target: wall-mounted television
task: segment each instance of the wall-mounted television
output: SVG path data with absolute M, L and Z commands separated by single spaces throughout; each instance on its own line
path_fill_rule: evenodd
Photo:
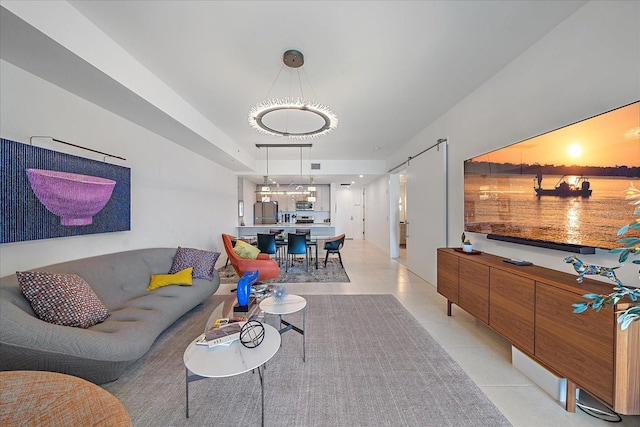
M 635 102 L 581 121 L 467 160 L 464 164 L 464 231 L 487 234 L 487 238 L 580 253 L 594 253 L 596 248 L 608 249 L 619 247 L 617 231 L 635 218 L 634 208 L 625 198 L 625 192 L 631 184 L 640 189 L 640 102 Z

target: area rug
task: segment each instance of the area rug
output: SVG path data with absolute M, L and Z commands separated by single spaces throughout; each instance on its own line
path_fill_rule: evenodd
M 293 331 L 284 332 L 280 350 L 266 365 L 264 381 L 265 399 L 264 426 L 508 426 L 507 420 L 463 371 L 392 295 L 305 295 L 308 303 L 306 323 L 307 341 L 306 363 L 302 359 L 302 336 Z M 186 347 L 202 330 L 210 313 L 225 296 L 213 296 L 184 316 L 161 335 L 148 353 L 124 373 L 119 380 L 102 386 L 121 400 L 128 410 L 135 426 L 202 426 L 219 425 L 260 426 L 260 380 L 258 374 L 250 372 L 229 378 L 200 380 L 189 385 L 190 419 L 185 418 L 185 372 L 183 354 Z M 301 326 L 300 312 L 285 318 Z
M 303 261 L 297 261 L 285 271 L 284 264 L 280 266 L 280 275 L 278 278 L 265 281 L 267 283 L 335 283 L 350 282 L 347 272 L 340 264 L 339 259 L 329 258 L 325 269 L 324 264 L 324 260 L 319 261 L 317 271 L 315 268 L 315 261 L 310 265 L 308 271 L 306 269 L 306 263 Z M 237 283 L 239 278 L 232 266 L 230 264 L 225 267 L 219 268 L 218 270 L 222 284 L 229 283 Z

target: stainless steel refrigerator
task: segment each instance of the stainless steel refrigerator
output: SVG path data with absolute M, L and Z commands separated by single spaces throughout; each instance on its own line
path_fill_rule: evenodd
M 278 219 L 277 217 L 278 213 L 278 201 L 273 201 L 271 202 L 256 202 L 254 205 L 254 224 L 276 224 Z

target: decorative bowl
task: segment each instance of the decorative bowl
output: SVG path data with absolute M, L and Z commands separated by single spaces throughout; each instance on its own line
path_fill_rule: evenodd
M 66 226 L 91 225 L 93 221 L 93 216 L 102 210 L 111 197 L 116 182 L 112 180 L 98 177 L 65 172 L 39 169 L 27 169 L 26 172 L 32 189 L 39 200 L 49 211 L 61 218 L 61 225 Z

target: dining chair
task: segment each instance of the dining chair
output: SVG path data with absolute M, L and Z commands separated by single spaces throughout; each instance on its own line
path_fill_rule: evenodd
M 324 265 L 326 269 L 329 253 L 337 254 L 339 258 L 342 268 L 344 268 L 341 257 L 340 250 L 343 247 L 345 238 L 345 234 L 341 234 L 325 241 L 324 246 L 326 253 Z
M 276 239 L 276 244 L 278 252 L 278 256 L 281 258 L 283 257 L 281 256 L 285 254 L 286 249 L 285 247 L 286 245 L 284 233 L 285 229 L 271 229 L 270 228 L 269 233 L 274 234 Z
M 306 265 L 307 272 L 309 268 L 309 259 L 306 235 L 302 233 L 288 233 L 287 242 L 287 260 L 286 262 L 285 271 L 288 271 L 289 262 L 293 263 L 295 259 L 295 255 L 305 255 Z
M 286 230 L 282 229 L 271 229 L 270 228 L 269 233 L 277 235 L 281 235 Z
M 257 233 L 257 247 L 261 253 L 265 253 L 271 255 L 275 255 L 279 265 L 280 263 L 280 257 L 277 246 L 276 241 L 276 235 L 271 233 Z
M 313 260 L 312 251 L 311 252 L 312 247 L 317 245 L 317 242 L 313 241 L 311 241 L 311 229 L 305 228 L 296 228 L 295 231 L 297 234 L 301 234 L 301 233 L 305 234 L 307 243 L 306 242 L 308 250 L 310 259 Z

